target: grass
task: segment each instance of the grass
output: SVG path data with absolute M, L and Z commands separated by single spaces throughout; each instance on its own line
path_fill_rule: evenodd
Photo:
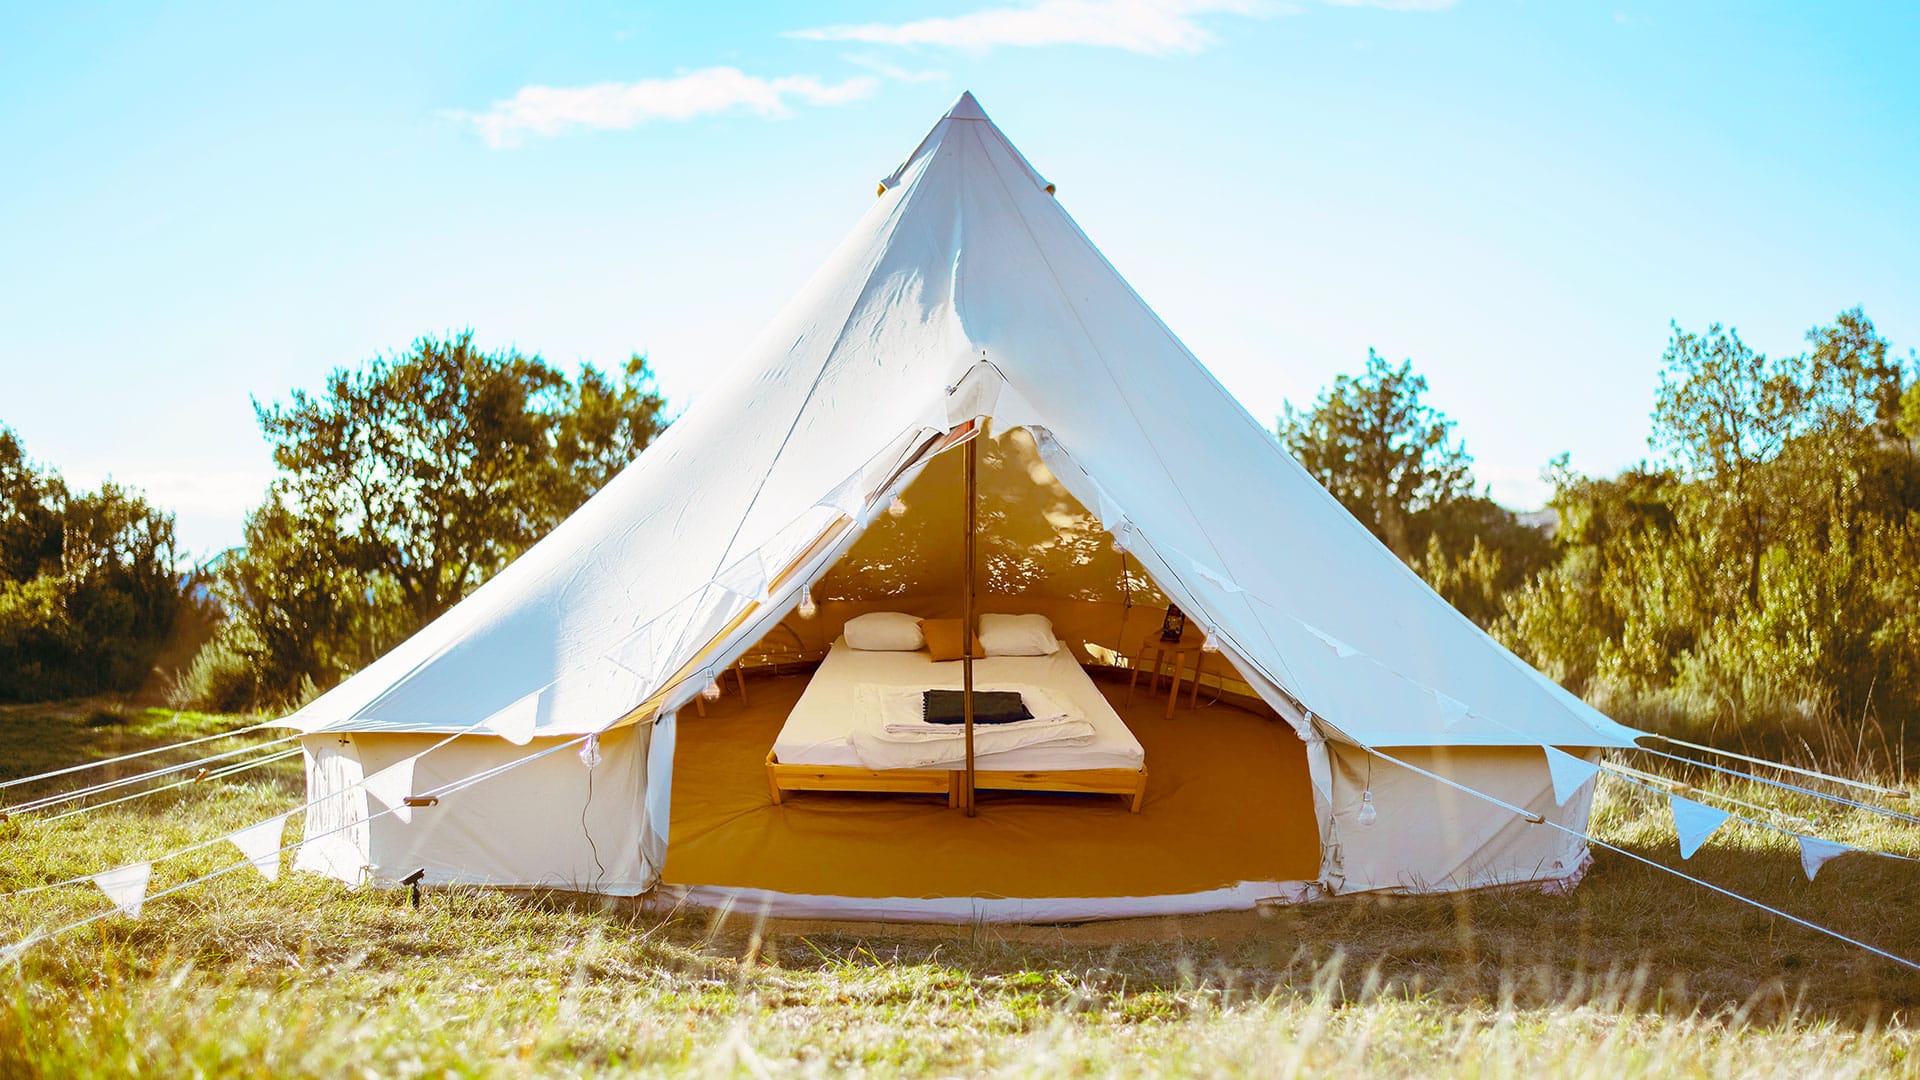
M 1565 898 L 1520 891 L 1428 898 L 1347 898 L 1266 912 L 1055 927 L 930 927 L 764 922 L 732 914 L 650 912 L 616 900 L 467 889 L 430 891 L 417 911 L 402 892 L 357 890 L 302 874 L 268 883 L 248 870 L 152 903 L 139 921 L 115 916 L 36 946 L 0 978 L 0 1075 L 251 1075 L 912 1074 L 1292 1075 L 1327 1072 L 1576 1075 L 1920 1075 L 1913 1017 L 1920 975 L 1604 851 L 1584 885 Z M 216 785 L 200 785 L 44 827 L 16 819 L 0 826 L 0 890 L 60 879 L 221 834 L 299 802 L 301 773 L 293 761 Z M 1920 866 L 1850 854 L 1807 883 L 1788 839 L 1730 824 L 1685 869 L 1907 956 L 1920 953 Z M 91 723 L 93 704 L 0 712 L 0 775 L 14 775 L 235 726 L 234 719 L 115 709 L 121 723 Z M 1680 866 L 1663 805 L 1643 790 L 1607 781 L 1594 820 L 1599 836 L 1649 858 Z M 1886 820 L 1751 785 L 1728 793 L 1815 820 L 1823 836 L 1910 853 L 1920 833 Z M 77 886 L 0 900 L 0 943 L 104 910 L 97 890 Z M 155 868 L 154 890 L 238 860 L 221 845 Z

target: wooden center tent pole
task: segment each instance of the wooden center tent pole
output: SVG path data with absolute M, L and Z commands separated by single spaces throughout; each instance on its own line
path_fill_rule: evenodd
M 977 448 L 980 434 L 977 429 L 967 443 L 964 465 L 965 517 L 964 555 L 965 559 L 962 631 L 963 687 L 963 717 L 965 752 L 965 785 L 963 803 L 967 817 L 975 816 L 974 678 L 973 665 L 976 535 L 977 521 Z

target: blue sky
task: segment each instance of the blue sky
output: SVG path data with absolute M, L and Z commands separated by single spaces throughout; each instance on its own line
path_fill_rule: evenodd
M 1362 363 L 1368 347 L 1416 361 L 1499 499 L 1523 508 L 1541 501 L 1540 465 L 1564 450 L 1586 471 L 1612 471 L 1641 457 L 1667 324 L 1730 323 L 1765 352 L 1797 352 L 1805 329 L 1859 303 L 1903 354 L 1920 339 L 1920 4 L 1162 0 L 899 0 L 892 3 L 597 5 L 7 5 L 0 8 L 0 414 L 38 457 L 86 484 L 111 474 L 178 510 L 184 543 L 201 555 L 233 543 L 272 471 L 250 407 L 429 333 L 471 326 L 487 346 L 515 345 L 569 366 L 648 352 L 673 403 L 689 404 L 801 284 L 863 210 L 873 190 L 962 89 L 971 89 L 1133 285 L 1254 414 L 1265 419 Z

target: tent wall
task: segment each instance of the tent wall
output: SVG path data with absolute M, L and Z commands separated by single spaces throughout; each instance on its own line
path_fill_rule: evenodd
M 1350 744 L 1328 742 L 1333 768 L 1333 818 L 1325 834 L 1323 878 L 1334 894 L 1377 890 L 1422 893 L 1530 882 L 1574 880 L 1584 869 L 1588 854 L 1583 840 L 1543 824 L 1532 824 L 1508 810 L 1371 755 Z M 1563 806 L 1556 804 L 1545 757 L 1538 747 L 1503 748 L 1397 748 L 1385 751 L 1401 760 L 1580 831 L 1586 830 L 1594 789 L 1592 780 Z M 1377 818 L 1371 826 L 1357 822 L 1363 792 L 1371 789 Z
M 630 895 L 650 887 L 656 876 L 642 850 L 646 771 L 646 728 L 608 730 L 600 739 L 601 761 L 589 771 L 572 746 L 442 797 L 438 805 L 412 809 L 410 823 L 393 814 L 377 816 L 383 807 L 354 784 L 367 775 L 435 746 L 443 736 L 372 733 L 310 736 L 305 741 L 310 798 L 325 801 L 310 811 L 309 835 L 358 821 L 358 825 L 300 851 L 298 866 L 344 880 L 392 883 L 424 867 L 428 885 L 457 883 L 534 887 Z M 416 763 L 413 791 L 419 793 L 524 759 L 565 740 L 538 739 L 523 747 L 492 736 L 465 736 L 430 751 Z

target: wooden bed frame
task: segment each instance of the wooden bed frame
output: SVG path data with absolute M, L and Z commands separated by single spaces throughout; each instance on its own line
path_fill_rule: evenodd
M 958 807 L 964 795 L 965 775 L 964 770 L 932 769 L 896 769 L 876 770 L 847 766 L 785 764 L 777 761 L 771 748 L 766 757 L 766 772 L 773 803 L 781 805 L 787 793 L 799 791 L 870 792 L 946 794 L 949 807 Z M 1129 798 L 1132 813 L 1139 813 L 1148 779 L 1145 767 L 1138 769 L 1118 768 L 1034 771 L 975 770 L 975 790 L 1007 790 L 1058 793 L 1114 794 Z

